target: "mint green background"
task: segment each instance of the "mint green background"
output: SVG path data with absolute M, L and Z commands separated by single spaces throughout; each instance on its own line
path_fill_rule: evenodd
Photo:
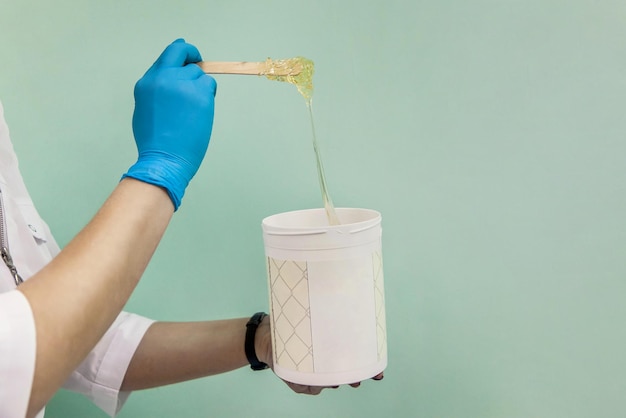
M 254 373 L 245 368 L 225 375 L 133 394 L 119 417 L 551 417 L 625 417 L 626 365 L 626 220 L 626 3 L 621 0 L 333 1 L 94 1 L 4 1 L 0 9 L 0 93 L 27 184 L 40 210 L 63 246 L 90 218 L 136 156 L 130 127 L 133 85 L 168 43 L 180 36 L 197 45 L 206 60 L 259 60 L 303 55 L 316 61 L 314 111 L 331 193 L 336 205 L 375 208 L 383 214 L 389 365 L 383 382 L 365 382 L 359 390 L 346 387 L 313 398 L 294 394 L 270 373 Z M 193 320 L 246 316 L 267 307 L 261 218 L 282 211 L 321 206 L 305 103 L 292 86 L 254 77 L 219 76 L 215 124 L 210 149 L 144 278 L 128 304 L 129 310 L 161 320 Z M 104 417 L 101 412 L 78 395 L 62 391 L 49 405 L 47 417 Z

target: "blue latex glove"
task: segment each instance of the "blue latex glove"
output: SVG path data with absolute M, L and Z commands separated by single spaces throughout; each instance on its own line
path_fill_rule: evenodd
M 132 124 L 139 156 L 137 161 L 122 178 L 130 177 L 165 188 L 174 204 L 175 211 L 179 207 L 186 188 L 190 181 L 197 171 L 205 155 L 209 142 L 213 124 L 216 83 L 213 78 L 205 74 L 195 63 L 201 61 L 201 55 L 195 46 L 187 43 L 182 39 L 178 39 L 168 46 L 157 60 L 141 79 L 135 85 L 135 107 Z

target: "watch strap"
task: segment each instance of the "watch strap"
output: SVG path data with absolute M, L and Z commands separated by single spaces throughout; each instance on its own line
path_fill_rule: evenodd
M 269 366 L 265 363 L 260 361 L 256 355 L 255 344 L 255 337 L 257 329 L 267 314 L 263 312 L 257 312 L 249 320 L 246 325 L 245 345 L 244 347 L 246 356 L 250 365 L 251 369 L 257 371 L 267 369 Z

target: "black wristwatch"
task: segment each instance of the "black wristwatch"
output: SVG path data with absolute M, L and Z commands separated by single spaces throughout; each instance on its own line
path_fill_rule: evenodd
M 255 335 L 258 327 L 267 314 L 263 312 L 259 312 L 254 314 L 246 324 L 245 347 L 245 353 L 251 367 L 251 369 L 257 371 L 266 369 L 269 367 L 267 363 L 262 362 L 257 358 L 255 350 Z

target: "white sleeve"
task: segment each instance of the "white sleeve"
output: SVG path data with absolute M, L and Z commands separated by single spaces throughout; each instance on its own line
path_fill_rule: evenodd
M 7 418 L 20 418 L 26 416 L 33 381 L 36 355 L 36 334 L 34 320 L 30 305 L 24 295 L 16 290 L 0 294 L 0 417 Z
M 96 346 L 87 357 L 71 375 L 62 387 L 86 395 L 91 401 L 105 412 L 111 416 L 115 416 L 131 393 L 119 391 L 127 369 L 138 345 L 149 327 L 155 321 L 133 314 L 122 312 Z

